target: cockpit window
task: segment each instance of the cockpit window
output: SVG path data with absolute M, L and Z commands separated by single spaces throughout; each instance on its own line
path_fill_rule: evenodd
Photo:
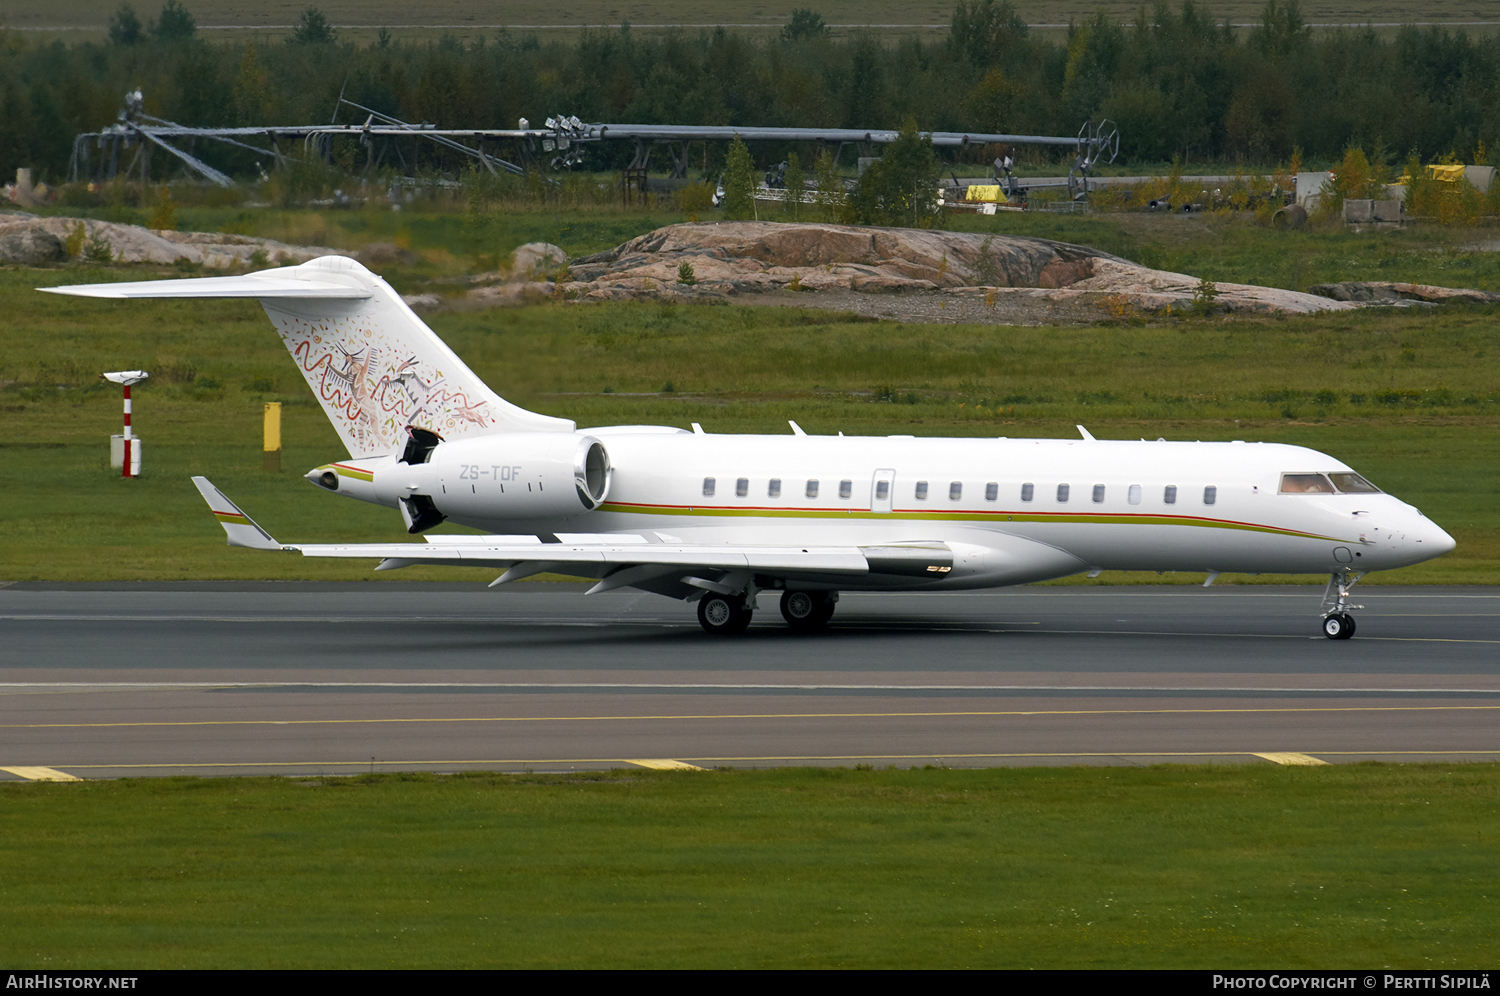
M 1284 473 L 1281 478 L 1280 492 L 1284 494 L 1335 494 L 1335 488 L 1326 476 L 1314 473 Z
M 1337 489 L 1343 493 L 1363 494 L 1368 493 L 1380 493 L 1380 490 L 1360 475 L 1352 472 L 1335 472 L 1328 475 Z

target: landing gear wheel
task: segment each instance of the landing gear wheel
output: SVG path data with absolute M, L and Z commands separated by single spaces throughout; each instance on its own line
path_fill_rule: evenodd
M 753 613 L 744 606 L 744 602 L 740 599 L 711 592 L 698 601 L 698 617 L 700 624 L 706 632 L 716 635 L 731 635 L 742 633 L 750 623 Z
M 780 603 L 781 614 L 791 628 L 800 631 L 816 629 L 826 624 L 833 612 L 834 602 L 826 592 L 788 591 L 782 595 Z
M 1323 630 L 1326 637 L 1335 640 L 1342 640 L 1351 638 L 1354 634 L 1356 627 L 1353 617 L 1347 614 L 1336 613 L 1328 616 L 1323 620 Z
M 781 596 L 781 616 L 793 630 L 809 630 L 817 625 L 817 612 L 822 606 L 822 599 L 817 591 L 782 591 Z

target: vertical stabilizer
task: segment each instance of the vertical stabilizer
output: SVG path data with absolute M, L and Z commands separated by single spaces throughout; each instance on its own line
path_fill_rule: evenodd
M 405 446 L 408 426 L 428 430 L 447 440 L 496 433 L 574 430 L 574 422 L 530 412 L 506 402 L 485 385 L 382 279 L 348 257 L 326 256 L 296 266 L 237 276 L 45 288 L 50 292 L 108 298 L 258 298 L 352 457 L 397 453 Z

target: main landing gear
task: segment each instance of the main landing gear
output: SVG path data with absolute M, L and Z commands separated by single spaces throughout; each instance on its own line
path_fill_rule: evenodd
M 734 635 L 744 632 L 753 617 L 753 611 L 744 595 L 715 593 L 711 592 L 698 601 L 697 613 L 700 624 L 706 632 L 716 635 Z M 838 598 L 837 592 L 786 591 L 780 601 L 781 614 L 793 631 L 808 632 L 824 627 L 833 615 Z
M 728 595 L 710 592 L 698 601 L 698 617 L 700 624 L 706 632 L 716 635 L 732 635 L 742 633 L 751 622 L 753 611 L 747 606 L 744 598 L 737 595 Z
M 796 631 L 811 631 L 825 626 L 833 615 L 838 597 L 837 592 L 809 591 L 785 591 L 782 596 L 780 603 L 781 614 L 791 628 Z
M 1350 602 L 1350 591 L 1363 576 L 1364 572 L 1331 573 L 1322 601 L 1322 630 L 1327 639 L 1342 640 L 1351 638 L 1356 630 L 1355 621 L 1350 612 L 1364 607 Z

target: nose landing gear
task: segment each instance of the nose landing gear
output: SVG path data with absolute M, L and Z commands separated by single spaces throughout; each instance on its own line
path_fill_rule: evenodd
M 1327 639 L 1342 640 L 1352 638 L 1357 626 L 1349 611 L 1364 608 L 1350 602 L 1350 591 L 1366 572 L 1338 572 L 1331 575 L 1322 600 L 1322 630 Z
M 1352 638 L 1356 627 L 1353 617 L 1347 614 L 1333 614 L 1325 617 L 1323 621 L 1323 631 L 1327 638 L 1336 640 Z

